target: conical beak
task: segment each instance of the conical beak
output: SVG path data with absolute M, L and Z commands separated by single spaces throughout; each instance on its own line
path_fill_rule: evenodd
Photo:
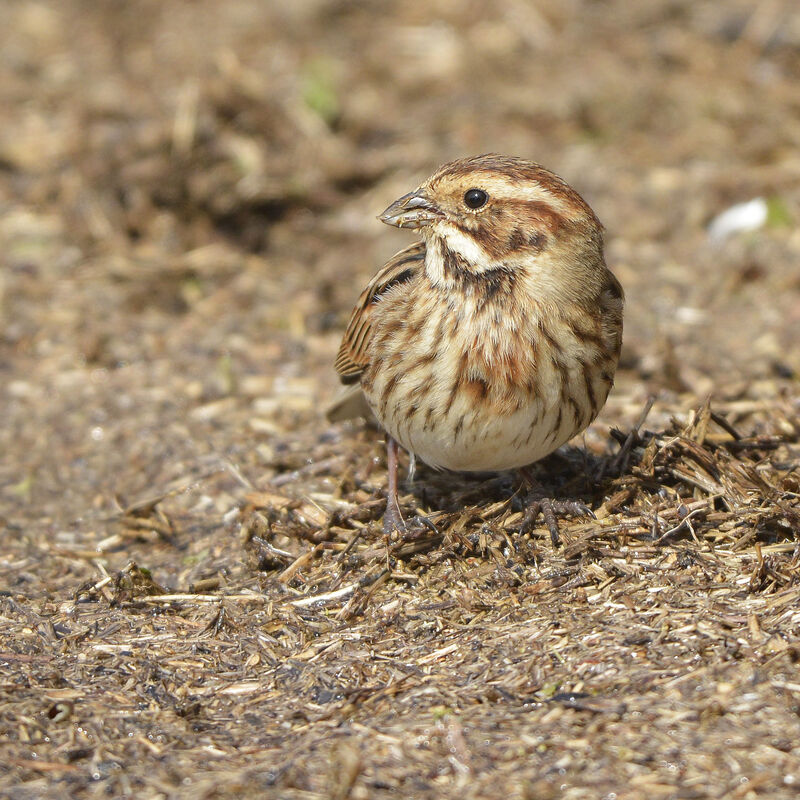
M 401 228 L 418 229 L 442 217 L 442 213 L 425 195 L 420 189 L 403 196 L 390 205 L 378 218 L 384 223 Z

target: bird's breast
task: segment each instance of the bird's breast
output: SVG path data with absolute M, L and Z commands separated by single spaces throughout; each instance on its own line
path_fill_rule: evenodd
M 546 314 L 532 302 L 526 308 L 494 304 L 475 291 L 458 296 L 434 291 L 429 285 L 422 284 L 395 301 L 383 300 L 375 315 L 370 364 L 361 381 L 366 397 L 377 418 L 394 438 L 429 465 L 468 471 L 508 469 L 528 464 L 555 450 L 590 423 L 604 403 L 612 383 L 615 364 L 603 359 L 603 342 L 554 313 Z

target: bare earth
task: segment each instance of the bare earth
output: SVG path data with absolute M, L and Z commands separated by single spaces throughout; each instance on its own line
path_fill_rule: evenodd
M 795 1 L 697 0 L 342 2 L 0 0 L 0 798 L 339 798 L 795 798 L 800 782 L 800 14 Z M 321 412 L 338 389 L 332 363 L 346 318 L 362 285 L 382 261 L 412 239 L 375 221 L 375 214 L 446 160 L 490 150 L 535 158 L 577 186 L 607 226 L 607 259 L 628 292 L 623 364 L 607 408 L 585 436 L 535 468 L 548 492 L 588 502 L 599 519 L 566 519 L 557 550 L 540 520 L 521 533 L 522 501 L 514 475 L 444 476 L 422 468 L 402 499 L 407 516 L 425 512 L 436 525 L 385 541 L 380 531 L 386 473 L 381 434 L 361 424 L 330 426 Z M 711 242 L 707 224 L 727 207 L 759 197 L 768 201 L 764 226 Z

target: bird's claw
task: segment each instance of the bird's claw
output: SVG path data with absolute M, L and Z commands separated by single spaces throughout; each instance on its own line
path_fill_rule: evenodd
M 389 538 L 396 532 L 403 535 L 427 528 L 435 534 L 439 535 L 439 530 L 431 519 L 424 515 L 419 514 L 407 520 L 404 520 L 398 508 L 390 503 L 387 506 L 383 521 L 383 532 L 385 537 Z
M 519 528 L 520 533 L 526 532 L 541 514 L 549 531 L 554 549 L 559 546 L 560 541 L 557 517 L 565 515 L 578 516 L 586 516 L 596 519 L 594 511 L 582 502 L 571 500 L 556 500 L 551 498 L 535 497 L 528 502 L 523 519 Z

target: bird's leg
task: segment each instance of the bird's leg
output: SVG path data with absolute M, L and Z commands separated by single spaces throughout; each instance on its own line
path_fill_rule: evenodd
M 405 529 L 405 523 L 400 512 L 398 494 L 398 445 L 395 439 L 387 434 L 386 440 L 387 444 L 387 464 L 388 472 L 387 503 L 383 523 L 383 532 L 387 537 L 395 530 L 401 531 Z
M 399 446 L 395 439 L 387 434 L 387 466 L 388 470 L 387 503 L 383 523 L 383 532 L 388 546 L 389 538 L 393 532 L 397 531 L 405 536 L 418 534 L 422 528 L 427 528 L 438 535 L 439 531 L 433 521 L 423 515 L 418 514 L 407 523 L 403 518 L 399 507 L 398 488 L 398 458 Z
M 541 512 L 550 534 L 554 549 L 558 547 L 560 543 L 557 515 L 589 516 L 594 518 L 594 514 L 590 508 L 579 501 L 565 500 L 558 500 L 542 495 L 541 488 L 528 469 L 523 467 L 518 470 L 530 491 L 526 504 L 527 505 L 523 519 L 520 525 L 520 532 L 524 531 L 533 524 Z

